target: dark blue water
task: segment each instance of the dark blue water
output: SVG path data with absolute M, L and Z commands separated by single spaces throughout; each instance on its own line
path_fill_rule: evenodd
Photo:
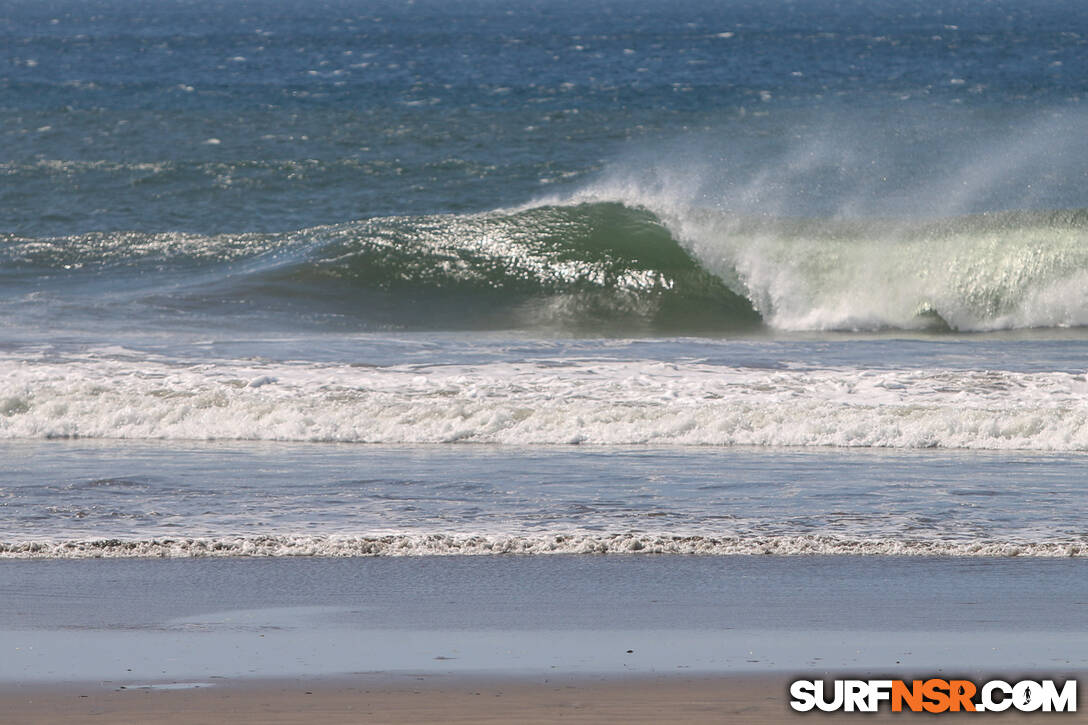
M 99 231 L 277 232 L 393 214 L 481 211 L 528 202 L 555 187 L 576 188 L 619 160 L 668 140 L 708 134 L 716 141 L 712 153 L 744 147 L 774 151 L 813 131 L 830 114 L 849 116 L 879 138 L 878 146 L 920 151 L 944 134 L 1013 133 L 1017 122 L 1045 111 L 1060 114 L 1062 127 L 1075 133 L 1088 81 L 1088 11 L 1078 2 L 669 2 L 619 1 L 508 3 L 488 2 L 256 2 L 164 1 L 38 2 L 12 0 L 0 28 L 0 126 L 3 136 L 0 230 L 34 238 Z M 1083 203 L 1071 192 L 1055 191 L 1054 204 Z M 1083 162 L 1080 147 L 1054 152 L 1056 161 L 1073 152 Z M 856 159 L 847 171 L 862 169 L 870 159 Z

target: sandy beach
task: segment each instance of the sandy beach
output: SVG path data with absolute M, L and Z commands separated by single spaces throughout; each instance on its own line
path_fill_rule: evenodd
M 831 721 L 875 716 L 798 714 L 789 710 L 788 682 L 798 678 L 884 677 L 1067 678 L 1085 673 L 1082 561 L 912 559 L 872 557 L 571 557 L 557 556 L 376 559 L 129 560 L 9 561 L 0 563 L 0 588 L 14 615 L 0 634 L 0 722 L 39 723 L 506 723 L 775 723 L 802 717 Z M 1081 715 L 986 715 L 1009 722 L 1086 722 Z M 931 583 L 923 592 L 911 588 L 919 578 Z M 911 716 L 881 712 L 876 720 Z
M 413 723 L 590 722 L 599 723 L 664 722 L 775 722 L 787 716 L 781 683 L 771 678 L 594 680 L 526 681 L 484 680 L 419 676 L 390 679 L 385 677 L 314 683 L 280 681 L 169 691 L 136 688 L 62 687 L 5 692 L 0 699 L 10 723 L 78 722 L 145 723 L 152 719 L 164 723 Z
M 190 725 L 228 723 L 308 724 L 371 723 L 596 723 L 772 723 L 813 718 L 821 722 L 890 721 L 920 717 L 884 711 L 876 715 L 842 714 L 800 714 L 789 711 L 786 676 L 768 676 L 621 678 L 569 678 L 526 680 L 377 675 L 344 680 L 235 682 L 191 689 L 169 690 L 147 686 L 119 688 L 100 685 L 68 685 L 0 690 L 0 706 L 5 714 L 4 722 L 31 725 L 61 722 L 125 725 L 151 722 Z M 985 721 L 1028 723 L 1085 723 L 1088 719 L 1082 711 L 1077 714 L 1017 714 L 985 715 Z

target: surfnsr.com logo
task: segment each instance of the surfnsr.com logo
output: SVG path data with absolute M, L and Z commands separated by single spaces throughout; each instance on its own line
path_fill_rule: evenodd
M 925 680 L 840 679 L 828 682 L 821 680 L 798 680 L 790 683 L 791 709 L 801 712 L 813 711 L 876 712 L 886 706 L 893 712 L 920 712 L 935 713 L 958 712 L 1002 712 L 1010 709 L 1022 712 L 1077 712 L 1077 680 L 1069 680 L 1059 685 L 1053 680 L 1024 680 L 1013 683 L 994 679 L 978 685 L 969 680 L 932 678 Z

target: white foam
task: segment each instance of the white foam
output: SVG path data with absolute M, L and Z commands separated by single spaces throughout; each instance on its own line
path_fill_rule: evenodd
M 1033 373 L 910 369 L 873 370 L 837 369 L 772 370 L 726 367 L 693 362 L 574 360 L 444 366 L 355 367 L 339 364 L 226 361 L 195 364 L 134 355 L 102 357 L 89 354 L 55 361 L 0 358 L 0 438 L 87 438 L 441 443 L 732 446 L 811 446 L 1073 451 L 1088 450 L 1088 383 L 1083 375 L 1060 372 Z
M 628 533 L 521 534 L 396 534 L 370 537 L 278 536 L 251 537 L 70 540 L 0 543 L 0 558 L 184 558 L 207 557 L 328 557 L 593 554 L 690 555 L 718 556 L 731 555 L 764 555 L 787 556 L 814 555 L 997 557 L 1088 557 L 1088 541 L 1031 542 L 1013 541 L 946 541 L 942 540 L 862 539 L 821 535 L 769 536 L 751 537 Z
M 930 234 L 889 224 L 886 229 L 871 228 L 859 236 L 797 231 L 784 234 L 773 225 L 749 227 L 736 217 L 695 210 L 666 209 L 660 212 L 667 225 L 701 262 L 754 304 L 768 325 L 783 330 L 838 330 L 919 329 L 933 324 L 925 313 L 936 313 L 953 329 L 963 331 L 1082 326 L 1088 324 L 1088 300 L 1083 287 L 1088 271 L 1088 230 L 1071 226 L 1025 226 L 986 231 L 955 230 Z
M 1000 141 L 1001 154 L 994 154 L 978 138 L 970 141 L 979 147 L 957 165 L 941 162 L 909 178 L 903 171 L 905 158 L 878 158 L 890 140 L 882 132 L 876 147 L 850 135 L 857 131 L 872 145 L 871 129 L 855 129 L 826 121 L 823 133 L 800 133 L 773 155 L 758 160 L 707 153 L 703 146 L 715 143 L 701 136 L 612 166 L 603 176 L 576 193 L 540 200 L 552 204 L 618 202 L 652 211 L 697 261 L 752 304 L 770 327 L 786 330 L 843 330 L 918 329 L 934 325 L 933 313 L 957 331 L 1088 326 L 1088 231 L 1082 214 L 1047 216 L 1027 213 L 977 214 L 981 200 L 1012 177 L 1024 177 L 1027 190 L 1043 175 L 1035 167 L 1067 130 L 1046 120 Z M 1016 198 L 1032 209 L 1031 194 L 1017 193 Z M 888 175 L 878 182 L 871 165 L 876 164 Z M 913 162 L 919 151 L 897 149 Z M 1046 178 L 1064 178 L 1048 168 Z M 1033 208 L 1055 208 L 1050 202 Z

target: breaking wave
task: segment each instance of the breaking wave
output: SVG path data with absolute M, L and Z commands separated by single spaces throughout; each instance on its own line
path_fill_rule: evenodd
M 366 329 L 558 329 L 570 331 L 674 334 L 767 327 L 788 330 L 904 330 L 971 331 L 1088 325 L 1088 210 L 1003 212 L 936 219 L 818 219 L 740 215 L 707 208 L 659 204 L 652 198 L 617 200 L 586 197 L 513 211 L 378 218 L 275 235 L 220 235 L 100 233 L 50 239 L 0 239 L 0 275 L 12 295 L 34 290 L 35 304 L 74 293 L 87 297 L 97 283 L 113 303 L 125 302 L 211 317 L 249 309 L 304 318 L 308 324 L 332 320 Z
M 89 355 L 0 365 L 0 438 L 71 438 L 318 441 L 396 444 L 439 443 L 730 446 L 809 446 L 1064 451 L 1088 451 L 1088 382 L 1082 373 L 908 369 L 761 369 L 688 362 L 583 360 L 374 367 L 334 364 L 248 361 L 192 362 Z

